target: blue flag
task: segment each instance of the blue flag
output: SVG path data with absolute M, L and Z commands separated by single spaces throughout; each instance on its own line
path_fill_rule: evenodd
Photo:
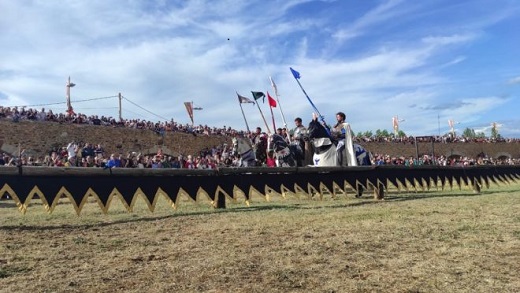
M 300 79 L 300 73 L 296 71 L 290 67 L 290 69 L 295 79 Z

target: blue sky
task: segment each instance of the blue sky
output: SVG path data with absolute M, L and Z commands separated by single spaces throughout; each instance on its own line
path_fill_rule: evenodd
M 268 91 L 274 96 L 269 80 L 270 75 L 278 86 L 279 98 L 288 126 L 292 128 L 294 117 L 301 117 L 305 125 L 311 120 L 313 109 L 291 74 L 289 66 L 300 72 L 302 85 L 327 122 L 334 123 L 336 111 L 344 111 L 355 132 L 392 128 L 392 116 L 404 119 L 399 128 L 409 135 L 443 134 L 449 132 L 448 119 L 454 119 L 458 133 L 468 127 L 489 136 L 491 123 L 499 123 L 499 133 L 506 137 L 520 137 L 520 59 L 518 55 L 520 44 L 517 29 L 520 25 L 520 2 L 515 0 L 459 0 L 415 1 L 410 0 L 316 1 L 296 0 L 264 1 L 225 0 L 163 1 L 111 0 L 71 1 L 0 1 L 0 106 L 55 104 L 44 106 L 56 112 L 65 112 L 65 97 L 65 85 L 68 75 L 76 85 L 72 90 L 72 104 L 76 112 L 118 117 L 118 98 L 87 100 L 123 94 L 123 118 L 156 121 L 171 119 L 184 124 L 191 122 L 182 103 L 192 101 L 204 110 L 195 111 L 195 124 L 246 129 L 235 92 L 252 99 L 251 91 Z M 250 128 L 266 127 L 255 104 L 242 104 Z M 266 102 L 260 106 L 271 128 L 271 115 Z M 277 127 L 283 124 L 278 107 L 273 111 Z

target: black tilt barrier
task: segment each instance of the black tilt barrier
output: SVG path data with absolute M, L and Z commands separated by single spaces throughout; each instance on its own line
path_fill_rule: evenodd
M 428 189 L 433 185 L 442 187 L 465 184 L 472 187 L 478 193 L 483 186 L 489 188 L 490 183 L 504 183 L 520 180 L 520 166 L 510 165 L 495 165 L 452 167 L 427 165 L 410 167 L 399 166 L 321 167 L 294 167 L 272 168 L 257 167 L 247 168 L 222 168 L 211 170 L 178 169 L 72 168 L 22 166 L 0 168 L 0 198 L 12 197 L 21 212 L 25 213 L 33 197 L 39 197 L 48 211 L 52 211 L 62 196 L 69 197 L 78 215 L 89 196 L 96 197 L 101 208 L 107 213 L 112 196 L 119 196 L 127 209 L 131 211 L 137 196 L 143 196 L 152 212 L 159 195 L 166 196 L 171 200 L 174 206 L 177 202 L 179 192 L 183 192 L 195 201 L 201 189 L 210 198 L 215 208 L 226 208 L 226 197 L 233 199 L 236 188 L 241 189 L 248 201 L 253 189 L 266 195 L 270 190 L 279 193 L 287 192 L 312 194 L 321 192 L 325 188 L 330 191 L 351 187 L 359 197 L 365 189 L 372 188 L 376 199 L 382 199 L 389 185 Z

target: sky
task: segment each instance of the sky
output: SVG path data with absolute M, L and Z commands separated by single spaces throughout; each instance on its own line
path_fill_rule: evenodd
M 155 122 L 169 120 L 184 124 L 191 123 L 183 102 L 190 102 L 203 109 L 194 111 L 194 123 L 214 127 L 230 127 L 243 130 L 260 126 L 265 131 L 273 128 L 271 110 L 267 102 L 256 104 L 239 104 L 237 94 L 253 99 L 251 91 L 267 92 L 280 103 L 273 111 L 276 127 L 284 127 L 284 118 L 288 128 L 293 128 L 295 117 L 301 117 L 305 126 L 312 119 L 313 107 L 291 73 L 290 66 L 301 74 L 299 81 L 310 99 L 328 124 L 334 124 L 337 111 L 344 112 L 355 133 L 380 130 L 392 131 L 392 116 L 401 120 L 399 127 L 405 134 L 414 136 L 446 134 L 450 131 L 448 120 L 454 120 L 457 134 L 468 128 L 491 136 L 491 123 L 497 123 L 501 136 L 520 138 L 520 41 L 517 30 L 520 25 L 520 0 L 445 0 L 427 1 L 405 0 L 271 0 L 197 0 L 187 1 L 89 0 L 0 0 L 0 106 L 24 106 L 37 109 L 44 108 L 63 113 L 66 109 L 65 85 L 69 76 L 75 85 L 71 90 L 71 102 L 75 112 L 119 118 L 119 93 L 123 95 L 121 112 L 124 119 L 142 119 Z M 276 83 L 278 95 L 273 90 L 269 77 Z

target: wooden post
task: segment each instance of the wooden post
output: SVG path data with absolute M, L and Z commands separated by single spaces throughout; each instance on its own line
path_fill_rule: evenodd
M 225 209 L 226 208 L 226 204 L 225 195 L 220 193 L 217 193 L 216 198 L 216 204 L 215 208 L 221 209 Z
M 385 192 L 385 188 L 384 184 L 380 181 L 378 180 L 374 190 L 374 199 L 379 200 L 384 200 Z
M 123 121 L 122 114 L 122 97 L 121 93 L 118 94 L 119 102 L 119 121 L 121 122 Z
M 475 177 L 473 180 L 472 185 L 474 193 L 475 193 L 479 194 L 481 191 L 481 187 L 477 178 Z

